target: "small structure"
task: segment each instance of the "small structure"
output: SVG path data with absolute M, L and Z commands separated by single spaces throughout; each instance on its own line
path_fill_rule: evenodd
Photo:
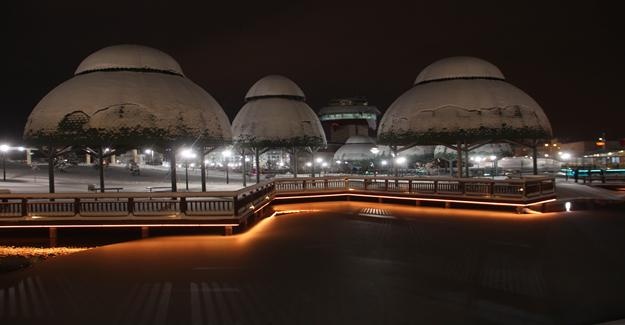
M 313 110 L 306 104 L 304 93 L 299 86 L 286 77 L 278 75 L 269 75 L 256 82 L 245 95 L 245 104 L 237 114 L 232 124 L 232 131 L 234 140 L 243 150 L 250 149 L 254 153 L 257 170 L 256 181 L 260 182 L 260 161 L 259 156 L 271 148 L 285 148 L 291 153 L 293 158 L 291 161 L 294 168 L 294 175 L 297 175 L 297 153 L 303 149 L 313 152 L 326 145 L 326 139 L 320 122 Z
M 376 158 L 376 155 L 381 153 L 379 148 L 375 145 L 375 140 L 367 136 L 351 136 L 344 145 L 339 148 L 335 153 L 333 159 L 336 160 L 352 162 L 357 161 L 370 161 Z
M 416 145 L 444 145 L 457 151 L 458 167 L 458 176 L 462 176 L 462 152 L 466 153 L 486 143 L 508 141 L 532 147 L 535 153 L 539 140 L 550 138 L 552 134 L 551 124 L 540 106 L 530 96 L 506 81 L 504 76 L 498 68 L 489 62 L 473 57 L 451 57 L 434 62 L 421 71 L 416 79 L 414 86 L 392 103 L 381 120 L 378 135 L 379 143 L 390 145 L 394 151 Z M 533 171 L 537 174 L 536 163 Z
M 171 160 L 172 191 L 176 191 L 175 155 L 177 147 L 184 143 L 195 143 L 204 149 L 232 140 L 229 120 L 222 108 L 213 97 L 186 77 L 179 65 L 172 57 L 156 49 L 137 45 L 116 45 L 96 51 L 81 62 L 73 77 L 55 88 L 40 101 L 30 114 L 24 132 L 24 137 L 27 141 L 46 147 L 52 160 L 64 146 L 85 145 L 90 148 L 89 153 L 99 158 L 101 167 L 104 157 L 115 154 L 114 148 L 135 148 L 139 145 L 153 145 L 163 148 L 169 148 Z M 102 168 L 100 189 L 104 189 Z M 53 173 L 51 172 L 51 192 L 53 192 Z
M 375 137 L 377 129 L 377 120 L 381 113 L 375 106 L 370 106 L 366 98 L 362 97 L 353 97 L 351 98 L 343 98 L 331 100 L 327 106 L 320 109 L 318 113 L 319 117 L 324 129 L 329 145 L 340 145 L 345 143 L 350 136 L 371 136 Z

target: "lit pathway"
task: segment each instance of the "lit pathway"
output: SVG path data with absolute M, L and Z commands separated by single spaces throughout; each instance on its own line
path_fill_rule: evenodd
M 358 203 L 337 202 L 278 206 L 280 210 L 305 209 L 314 211 L 280 215 L 265 220 L 245 234 L 230 237 L 210 236 L 158 237 L 112 245 L 49 260 L 27 270 L 0 275 L 0 324 L 36 324 L 45 319 L 48 324 L 340 324 L 492 323 L 513 324 L 587 323 L 625 318 L 625 220 L 622 211 L 602 212 L 599 219 L 588 212 L 534 215 Z

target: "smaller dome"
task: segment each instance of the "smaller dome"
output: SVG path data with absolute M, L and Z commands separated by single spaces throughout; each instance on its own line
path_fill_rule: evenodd
M 441 59 L 427 66 L 420 72 L 415 81 L 414 85 L 430 81 L 450 79 L 473 78 L 481 78 L 505 80 L 505 78 L 501 71 L 494 65 L 484 60 L 473 57 L 460 56 Z
M 171 56 L 159 50 L 145 46 L 124 44 L 106 47 L 95 52 L 90 55 L 82 61 L 75 72 L 76 75 L 88 72 L 103 70 L 144 69 L 158 71 L 180 75 L 184 75 L 180 66 Z
M 346 140 L 346 144 L 375 144 L 375 142 L 371 137 L 358 135 L 355 135 L 350 137 Z
M 305 95 L 301 88 L 298 85 L 288 78 L 280 75 L 269 75 L 259 80 L 250 88 L 245 97 L 245 100 L 267 97 L 287 97 L 301 100 L 305 100 Z

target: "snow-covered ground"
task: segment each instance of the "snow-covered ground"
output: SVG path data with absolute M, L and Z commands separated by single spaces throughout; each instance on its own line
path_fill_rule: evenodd
M 148 191 L 146 187 L 163 186 L 171 186 L 169 168 L 157 166 L 141 166 L 141 175 L 133 176 L 124 165 L 105 167 L 105 187 L 121 187 L 125 191 L 133 191 L 144 192 Z M 6 169 L 7 182 L 3 182 L 0 173 L 0 189 L 8 189 L 14 193 L 48 193 L 48 174 L 47 165 L 39 165 L 37 171 L 23 164 L 7 162 Z M 70 166 L 63 172 L 55 170 L 55 182 L 56 192 L 87 192 L 87 184 L 95 184 L 99 186 L 98 170 L 92 166 Z M 241 173 L 229 172 L 230 183 L 226 184 L 225 172 L 216 170 L 207 170 L 207 190 L 237 190 L 243 187 Z M 189 191 L 201 191 L 200 174 L 200 169 L 189 169 Z M 185 169 L 180 167 L 177 171 L 178 179 L 178 191 L 185 191 Z M 255 184 L 255 178 L 248 177 L 248 185 Z

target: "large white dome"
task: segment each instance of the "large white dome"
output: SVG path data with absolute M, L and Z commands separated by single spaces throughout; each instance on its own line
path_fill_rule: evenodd
M 229 119 L 217 101 L 199 86 L 183 76 L 167 72 L 117 69 L 105 69 L 79 74 L 61 84 L 51 91 L 38 103 L 29 116 L 24 133 L 25 138 L 33 140 L 52 139 L 59 136 L 75 133 L 80 135 L 84 130 L 96 131 L 100 135 L 110 135 L 114 140 L 125 136 L 126 141 L 135 141 L 131 137 L 135 135 L 148 134 L 156 140 L 170 141 L 183 140 L 191 138 L 218 142 L 231 140 L 231 131 Z M 155 53 L 163 53 L 157 50 L 149 49 Z
M 283 144 L 299 145 L 308 142 L 315 142 L 322 146 L 326 144 L 325 135 L 321 124 L 315 112 L 304 102 L 303 93 L 297 85 L 285 77 L 272 75 L 264 78 L 254 84 L 246 97 L 247 102 L 237 114 L 232 124 L 233 140 L 241 142 L 264 142 L 278 145 Z
M 340 147 L 335 153 L 333 157 L 334 160 L 352 161 L 373 160 L 376 156 L 371 150 L 372 148 L 376 148 L 375 142 L 371 137 L 365 136 L 356 135 L 348 138 L 345 144 Z
M 459 56 L 441 59 L 425 67 L 417 77 L 415 81 L 415 84 L 431 81 L 440 80 L 460 78 L 488 78 L 505 80 L 504 76 L 500 70 L 494 65 L 484 60 L 475 57 Z
M 179 64 L 169 55 L 159 50 L 145 46 L 124 44 L 112 46 L 101 49 L 93 53 L 82 61 L 75 72 L 77 74 L 102 70 L 118 70 L 122 69 L 135 70 L 151 70 L 183 75 L 183 72 Z
M 245 97 L 246 100 L 263 97 L 270 97 L 274 96 L 285 97 L 291 97 L 301 99 L 305 99 L 305 95 L 301 88 L 298 85 L 288 78 L 280 75 L 269 75 L 259 80 L 250 88 Z
M 441 64 L 447 62 L 463 62 L 457 58 L 438 61 L 424 70 L 418 79 L 422 81 L 404 93 L 390 105 L 380 122 L 378 137 L 383 143 L 404 144 L 416 143 L 429 144 L 454 141 L 460 138 L 467 140 L 480 139 L 484 140 L 505 139 L 536 138 L 552 136 L 551 124 L 539 104 L 523 91 L 505 81 L 497 68 L 490 64 L 482 65 L 484 72 L 482 77 L 476 72 L 455 75 L 464 77 L 451 78 L 452 74 L 445 74 L 445 69 L 435 67 L 451 67 L 456 64 Z M 430 80 L 426 75 L 439 78 L 437 82 L 424 82 Z M 437 69 L 440 73 L 433 73 Z

